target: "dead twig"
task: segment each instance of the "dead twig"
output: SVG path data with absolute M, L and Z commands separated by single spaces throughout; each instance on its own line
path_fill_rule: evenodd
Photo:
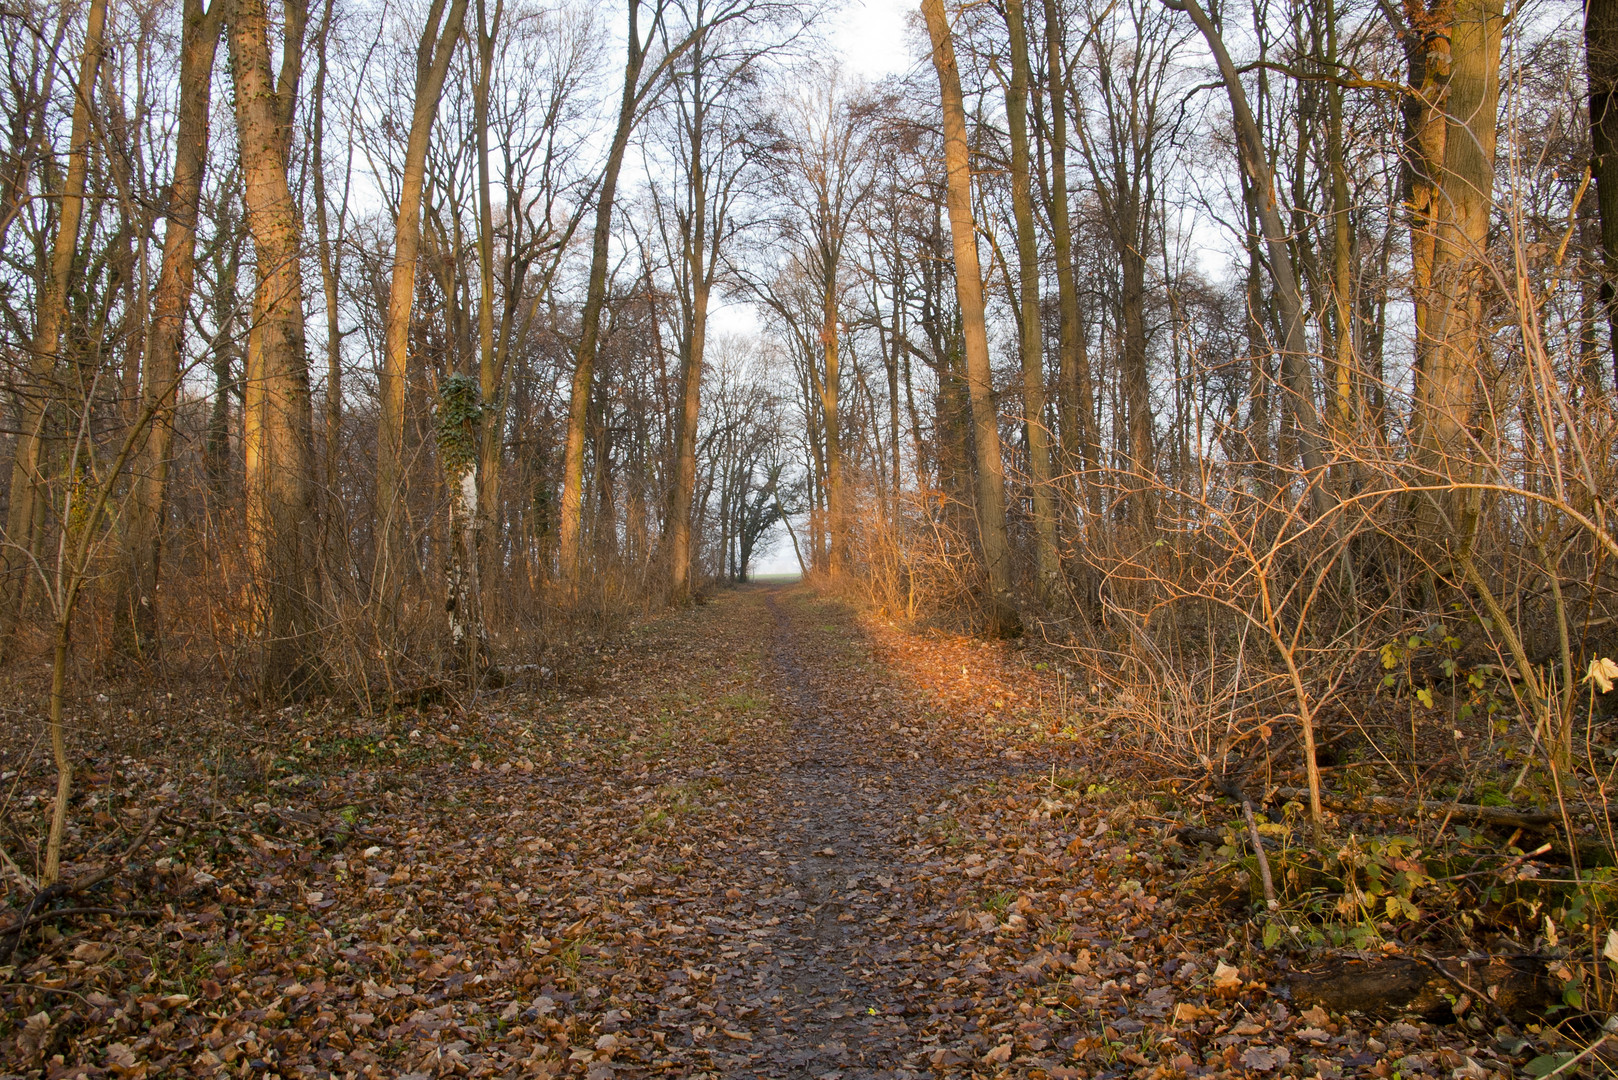
M 59 918 L 70 916 L 97 915 L 144 918 L 159 917 L 165 913 L 156 909 L 122 909 L 103 907 L 67 907 L 39 913 L 18 924 L 0 929 L 0 938 L 19 934 L 34 926 Z
M 1274 887 L 1270 866 L 1256 822 L 1251 800 L 1235 779 L 1222 778 L 1215 781 L 1215 786 L 1222 792 L 1240 803 L 1258 865 L 1267 909 L 1272 912 L 1278 910 L 1279 906 Z

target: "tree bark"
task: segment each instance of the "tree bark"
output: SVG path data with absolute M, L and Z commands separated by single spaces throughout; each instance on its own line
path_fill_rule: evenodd
M 49 409 L 56 396 L 52 386 L 61 357 L 71 279 L 84 203 L 92 120 L 91 101 L 103 50 L 107 0 L 92 0 L 88 11 L 85 41 L 77 79 L 70 133 L 68 165 L 64 179 L 49 274 L 42 291 L 29 364 L 30 393 L 23 395 L 10 484 L 5 543 L 1 550 L 0 639 L 8 639 L 21 616 L 38 538 L 35 527 L 41 516 L 41 460 Z
M 940 83 L 948 202 L 956 281 L 977 462 L 978 529 L 989 581 L 989 632 L 1009 634 L 1020 629 L 1012 587 L 1012 570 L 1005 509 L 1004 474 L 987 341 L 982 279 L 973 220 L 969 150 L 963 99 L 953 43 L 942 0 L 923 0 L 921 7 L 931 39 L 933 63 Z
M 318 251 L 326 323 L 325 464 L 326 512 L 322 519 L 323 548 L 327 547 L 332 533 L 339 525 L 340 501 L 338 497 L 342 412 L 341 335 L 338 316 L 340 260 L 337 253 L 341 242 L 344 214 L 339 214 L 339 235 L 334 242 L 330 229 L 325 177 L 324 144 L 324 115 L 327 51 L 335 5 L 334 0 L 327 0 L 317 41 L 317 69 L 313 91 L 312 150 L 315 159 L 313 173 L 313 196 L 315 203 Z
M 1592 144 L 1592 170 L 1595 180 L 1600 222 L 1600 245 L 1603 269 L 1599 297 L 1609 328 L 1615 385 L 1618 389 L 1618 305 L 1614 290 L 1618 285 L 1618 0 L 1586 0 L 1585 37 L 1587 56 L 1589 118 Z
M 820 337 L 823 353 L 823 372 L 820 384 L 826 475 L 826 503 L 828 523 L 828 574 L 834 580 L 840 577 L 846 568 L 847 550 L 847 519 L 845 501 L 845 480 L 840 427 L 840 364 L 837 292 L 837 259 L 827 256 L 823 270 L 822 291 L 822 315 Z
M 1056 0 L 1043 0 L 1047 54 L 1047 98 L 1051 108 L 1050 127 L 1051 179 L 1049 197 L 1060 314 L 1059 409 L 1061 445 L 1065 468 L 1083 467 L 1078 483 L 1081 500 L 1092 518 L 1101 511 L 1098 483 L 1099 463 L 1092 378 L 1081 315 L 1074 266 L 1067 180 L 1067 123 L 1066 90 L 1060 16 Z
M 395 249 L 385 328 L 384 364 L 378 376 L 379 422 L 377 479 L 377 556 L 372 595 L 384 603 L 400 577 L 398 535 L 403 526 L 403 473 L 405 405 L 411 314 L 415 296 L 417 263 L 421 242 L 422 195 L 430 133 L 437 112 L 451 57 L 461 34 L 467 0 L 450 0 L 448 14 L 443 14 L 445 0 L 434 0 L 418 44 L 414 109 L 406 147 L 395 230 Z
M 263 644 L 257 682 L 260 699 L 272 701 L 306 692 L 313 677 L 311 654 L 314 619 L 311 591 L 311 526 L 312 416 L 304 326 L 298 210 L 288 180 L 286 120 L 296 83 L 283 79 L 278 91 L 271 73 L 265 0 L 235 0 L 228 35 L 232 63 L 248 225 L 254 244 L 256 279 L 253 307 L 254 329 L 248 348 L 244 410 L 244 444 L 249 578 L 255 586 L 255 624 Z
M 682 604 L 690 598 L 692 507 L 696 477 L 696 446 L 711 278 L 707 262 L 708 195 L 704 156 L 706 110 L 702 42 L 693 48 L 691 68 L 691 113 L 685 122 L 689 154 L 687 185 L 691 215 L 684 223 L 682 240 L 691 292 L 691 307 L 683 345 L 678 383 L 679 395 L 676 426 L 674 482 L 670 491 L 667 521 L 670 601 Z
M 597 196 L 597 208 L 586 297 L 580 319 L 579 340 L 571 386 L 564 450 L 563 487 L 558 528 L 557 567 L 560 578 L 571 586 L 576 584 L 580 567 L 580 534 L 584 478 L 584 456 L 595 360 L 599 345 L 601 315 L 605 300 L 612 220 L 620 171 L 641 101 L 640 80 L 645 54 L 639 35 L 639 0 L 629 0 L 628 48 L 618 117 Z
M 477 505 L 472 520 L 472 541 L 477 553 L 478 612 L 480 619 L 488 618 L 488 598 L 482 586 L 495 587 L 497 572 L 503 568 L 498 523 L 505 420 L 505 357 L 511 331 L 509 314 L 514 310 L 515 297 L 506 298 L 502 342 L 497 346 L 494 306 L 494 257 L 495 235 L 489 167 L 488 116 L 494 52 L 503 16 L 503 0 L 496 0 L 492 20 L 487 14 L 485 0 L 476 0 L 478 74 L 474 94 L 474 122 L 477 144 L 479 299 L 479 389 L 482 410 L 476 471 Z
M 1487 278 L 1485 262 L 1492 197 L 1503 21 L 1502 0 L 1457 0 L 1450 29 L 1450 65 L 1440 194 L 1435 203 L 1432 302 L 1425 329 L 1429 347 L 1419 351 L 1415 377 L 1413 431 L 1417 464 L 1432 477 L 1456 480 L 1470 476 L 1470 424 L 1479 389 L 1480 365 L 1488 338 L 1482 308 Z M 1445 536 L 1463 549 L 1470 541 L 1473 498 L 1439 499 Z
M 168 194 L 162 263 L 153 299 L 142 377 L 143 412 L 150 420 L 136 456 L 125 538 L 125 560 L 113 612 L 118 623 L 117 646 L 132 655 L 141 656 L 155 640 L 158 587 L 166 493 L 174 433 L 173 420 L 185 316 L 195 280 L 195 239 L 202 180 L 206 168 L 212 72 L 222 23 L 224 0 L 214 0 L 204 12 L 202 0 L 185 0 L 183 9 L 179 104 L 174 171 Z
M 1006 0 L 1005 13 L 1010 39 L 1011 77 L 1006 99 L 1011 149 L 1011 188 L 1019 267 L 1020 315 L 1020 349 L 1023 380 L 1024 423 L 1029 455 L 1029 470 L 1033 512 L 1036 580 L 1039 599 L 1047 604 L 1056 600 L 1060 590 L 1061 568 L 1057 546 L 1050 436 L 1045 420 L 1045 387 L 1037 238 L 1033 215 L 1027 123 L 1030 70 L 1023 0 Z
M 1408 209 L 1411 251 L 1411 282 L 1417 368 L 1425 366 L 1427 353 L 1431 351 L 1431 314 L 1440 174 L 1445 151 L 1446 132 L 1445 111 L 1451 57 L 1450 18 L 1452 4 L 1445 0 L 1404 0 L 1405 23 L 1399 28 L 1406 54 L 1408 87 L 1402 106 L 1404 131 L 1402 161 L 1405 202 Z

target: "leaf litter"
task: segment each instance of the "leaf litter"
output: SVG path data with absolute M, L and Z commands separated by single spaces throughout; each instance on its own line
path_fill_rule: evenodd
M 142 718 L 140 754 L 119 743 L 119 723 L 80 731 L 84 791 L 73 808 L 73 870 L 93 867 L 155 813 L 153 840 L 117 875 L 28 931 L 0 980 L 0 1069 L 23 1076 L 813 1077 L 817 1080 L 975 1075 L 1037 1078 L 1240 1076 L 1512 1076 L 1515 1058 L 1488 1032 L 1292 1009 L 1279 988 L 1277 964 L 1228 906 L 1191 887 L 1196 862 L 1170 839 L 1175 821 L 1119 772 L 1119 760 L 1052 711 L 1055 678 L 1007 645 L 903 631 L 803 589 L 753 589 L 645 625 L 595 653 L 590 677 L 501 690 L 468 712 L 440 702 L 381 717 L 237 713 L 202 700 Z M 53 778 L 20 720 L 5 756 L 8 850 L 28 852 L 44 829 Z M 27 894 L 9 879 L 0 930 L 18 925 Z

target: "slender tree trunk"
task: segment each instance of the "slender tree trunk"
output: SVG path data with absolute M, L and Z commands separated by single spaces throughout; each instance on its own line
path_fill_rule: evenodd
M 473 526 L 475 543 L 479 550 L 478 584 L 496 590 L 497 574 L 502 568 L 499 514 L 505 416 L 505 356 L 508 348 L 515 298 L 507 296 L 500 344 L 498 349 L 493 304 L 495 284 L 494 269 L 495 236 L 489 168 L 488 115 L 494 50 L 503 15 L 503 0 L 496 0 L 492 21 L 487 15 L 485 0 L 477 0 L 478 79 L 475 90 L 474 117 L 477 139 L 477 169 L 479 226 L 478 247 L 480 283 L 479 318 L 479 382 L 482 406 L 477 484 L 478 507 Z M 488 601 L 497 594 L 491 590 L 479 606 L 480 615 L 488 616 Z M 515 221 L 507 227 L 517 229 Z
M 421 244 L 422 196 L 429 139 L 453 52 L 460 36 L 468 0 L 449 0 L 449 11 L 444 15 L 444 0 L 434 0 L 418 44 L 414 110 L 407 142 L 396 221 L 394 257 L 385 328 L 384 363 L 378 377 L 379 423 L 377 482 L 377 561 L 372 594 L 383 602 L 399 584 L 403 515 L 405 405 L 411 313 L 415 298 L 417 262 Z
M 13 461 L 4 547 L 0 547 L 0 590 L 0 642 L 9 638 L 20 617 L 31 573 L 31 555 L 37 547 L 36 525 L 42 516 L 42 451 L 50 407 L 56 396 L 53 386 L 62 352 L 72 274 L 84 204 L 91 125 L 91 102 L 103 52 L 106 0 L 91 0 L 72 116 L 67 170 L 61 191 L 58 220 L 49 273 L 42 290 L 29 363 L 29 393 L 23 395 Z
M 1592 171 L 1595 178 L 1600 221 L 1600 245 L 1603 271 L 1599 296 L 1609 328 L 1615 386 L 1618 386 L 1618 304 L 1614 289 L 1618 286 L 1618 0 L 1586 0 L 1585 38 L 1587 54 L 1589 120 L 1592 144 Z
M 1037 590 L 1041 602 L 1052 603 L 1059 595 L 1061 568 L 1057 547 L 1056 520 L 1050 438 L 1045 419 L 1045 387 L 1037 237 L 1033 215 L 1027 123 L 1030 71 L 1023 0 L 1006 0 L 1005 14 L 1010 38 L 1012 73 L 1006 101 L 1011 143 L 1011 183 L 1019 266 L 1020 315 L 1020 348 L 1023 383 L 1024 422 L 1029 455 L 1029 473 L 1032 497 Z
M 639 36 L 639 0 L 629 0 L 628 50 L 618 118 L 598 193 L 590 269 L 572 381 L 564 449 L 563 485 L 558 532 L 557 556 L 559 577 L 571 586 L 576 585 L 580 567 L 580 539 L 584 478 L 584 457 L 595 361 L 599 345 L 601 316 L 606 292 L 612 222 L 618 178 L 636 118 L 639 99 L 638 90 L 644 55 Z
M 1127 449 L 1123 450 L 1130 472 L 1130 485 L 1133 490 L 1130 513 L 1144 543 L 1156 520 L 1156 445 L 1148 363 L 1145 299 L 1146 290 L 1143 219 L 1147 212 L 1137 194 L 1120 185 L 1116 194 L 1117 253 L 1121 263 L 1120 319 L 1123 331 L 1122 368 L 1126 422 Z
M 229 33 L 248 225 L 253 239 L 257 276 L 253 310 L 255 332 L 250 339 L 247 359 L 244 438 L 249 575 L 256 587 L 256 623 L 264 645 L 257 686 L 262 699 L 269 701 L 304 692 L 313 674 L 309 666 L 313 616 L 311 589 L 311 404 L 305 341 L 298 210 L 288 180 L 285 121 L 290 109 L 272 81 L 264 0 L 236 0 Z M 295 84 L 282 80 L 282 89 L 295 94 Z
M 840 396 L 840 363 L 837 302 L 836 260 L 827 257 L 822 286 L 822 319 L 820 339 L 823 348 L 824 368 L 820 388 L 824 428 L 827 514 L 828 520 L 828 573 L 835 580 L 845 572 L 848 548 L 844 466 L 841 441 Z
M 325 512 L 322 517 L 323 549 L 328 547 L 332 531 L 339 525 L 339 473 L 342 415 L 341 333 L 339 323 L 339 282 L 340 264 L 337 245 L 331 236 L 325 178 L 324 141 L 324 114 L 328 43 L 334 14 L 335 0 L 326 0 L 317 46 L 317 68 L 313 91 L 312 152 L 314 156 L 313 183 L 317 230 L 318 257 L 322 286 L 326 328 L 325 469 Z M 341 232 L 343 215 L 339 215 L 339 228 Z
M 679 398 L 676 429 L 674 482 L 670 492 L 667 521 L 670 601 L 677 604 L 690 599 L 692 512 L 696 475 L 696 448 L 711 276 L 707 264 L 707 180 L 703 159 L 706 117 L 702 83 L 703 57 L 700 41 L 692 57 L 691 112 L 687 128 L 690 154 L 687 179 L 692 216 L 685 222 L 684 253 L 692 291 L 690 312 L 679 375 Z
M 1093 389 L 1074 268 L 1067 179 L 1067 115 L 1061 23 L 1056 0 L 1043 0 L 1047 54 L 1047 99 L 1051 108 L 1050 129 L 1051 176 L 1050 211 L 1058 287 L 1060 326 L 1059 404 L 1064 465 L 1068 470 L 1082 466 L 1079 482 L 1080 497 L 1092 518 L 1100 513 L 1097 443 Z
M 982 279 L 973 220 L 969 150 L 963 99 L 952 39 L 942 0 L 924 0 L 921 5 L 932 43 L 932 61 L 940 82 L 947 182 L 947 202 L 952 235 L 955 273 L 977 461 L 978 529 L 990 585 L 989 612 L 991 633 L 1013 633 L 1020 627 L 1013 596 L 1011 558 L 1005 511 L 1004 474 L 987 341 Z
M 1288 413 L 1297 427 L 1302 464 L 1311 477 L 1311 493 L 1316 512 L 1324 514 L 1332 504 L 1323 484 L 1326 459 L 1319 415 L 1315 401 L 1304 319 L 1304 306 L 1288 243 L 1289 233 L 1277 209 L 1273 174 L 1265 157 L 1262 139 L 1237 71 L 1216 28 L 1196 0 L 1162 0 L 1168 8 L 1188 13 L 1213 52 L 1235 114 L 1239 152 L 1250 183 L 1245 187 L 1265 240 L 1283 333 L 1281 364 Z
M 155 639 L 157 595 L 167 481 L 173 440 L 174 402 L 180 376 L 180 359 L 185 315 L 195 279 L 195 239 L 202 179 L 206 167 L 212 70 L 221 29 L 224 0 L 214 0 L 205 12 L 201 0 L 185 0 L 183 14 L 178 127 L 176 136 L 174 172 L 169 191 L 162 261 L 144 355 L 142 414 L 150 419 L 136 456 L 125 538 L 125 561 L 113 611 L 119 624 L 118 645 L 133 655 L 143 654 Z
M 1328 117 L 1327 150 L 1329 168 L 1333 233 L 1331 286 L 1333 307 L 1332 332 L 1333 391 L 1331 397 L 1331 426 L 1339 438 L 1348 439 L 1358 435 L 1361 423 L 1357 366 L 1354 350 L 1353 315 L 1355 311 L 1351 224 L 1351 207 L 1344 145 L 1342 87 L 1333 79 L 1325 83 Z M 1338 45 L 1336 19 L 1337 0 L 1330 0 L 1325 6 L 1327 71 L 1334 76 L 1337 71 Z

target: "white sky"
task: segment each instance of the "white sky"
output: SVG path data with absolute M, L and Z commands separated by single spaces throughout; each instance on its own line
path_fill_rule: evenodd
M 829 21 L 832 42 L 850 73 L 861 75 L 873 81 L 885 76 L 906 70 L 912 62 L 907 46 L 905 31 L 909 15 L 920 8 L 918 0 L 850 0 L 848 5 Z

